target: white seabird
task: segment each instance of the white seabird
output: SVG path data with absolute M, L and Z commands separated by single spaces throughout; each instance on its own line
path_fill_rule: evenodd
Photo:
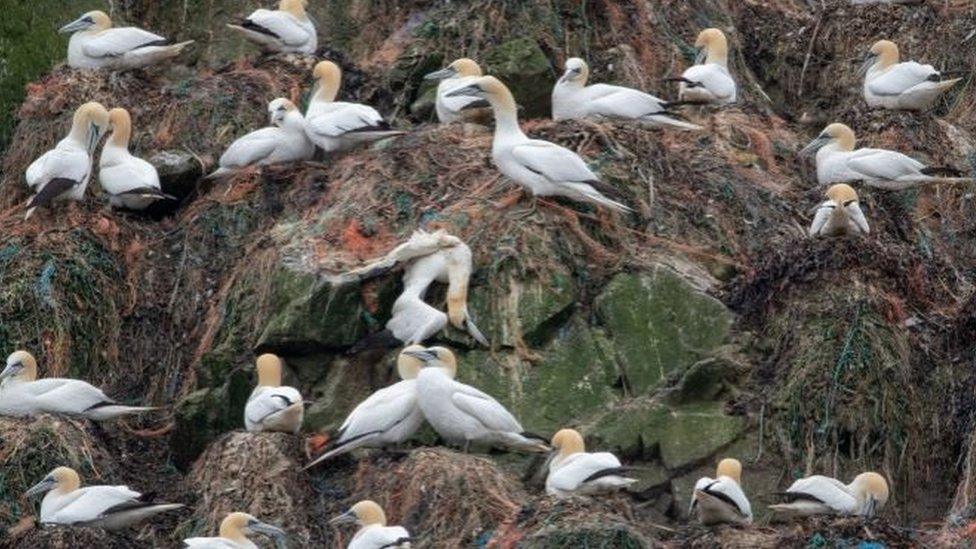
M 127 415 L 153 410 L 153 407 L 138 407 L 121 405 L 105 395 L 103 391 L 83 381 L 63 378 L 37 379 L 37 364 L 35 358 L 27 351 L 16 351 L 7 358 L 5 368 L 0 374 L 0 415 L 19 417 L 48 413 L 75 415 L 98 421 L 112 419 Z
M 392 128 L 373 107 L 357 103 L 335 101 L 341 84 L 341 68 L 331 61 L 322 61 L 315 66 L 313 74 L 318 86 L 311 98 L 306 113 L 306 131 L 310 140 L 327 152 L 344 151 L 382 139 L 406 133 Z
M 490 106 L 486 100 L 473 97 L 449 97 L 447 93 L 470 84 L 483 75 L 482 70 L 476 62 L 467 58 L 461 58 L 456 60 L 445 68 L 425 75 L 424 79 L 440 81 L 437 88 L 435 108 L 440 123 L 445 124 L 456 122 L 463 122 L 480 121 L 486 114 L 490 114 Z
M 173 198 L 161 192 L 159 177 L 154 166 L 148 162 L 131 154 L 128 149 L 131 133 L 131 119 L 127 110 L 120 108 L 114 108 L 109 113 L 112 132 L 101 153 L 98 178 L 101 186 L 109 196 L 110 204 L 115 207 L 122 207 L 134 210 L 142 210 L 158 200 Z
M 281 0 L 277 10 L 258 9 L 238 24 L 228 24 L 227 26 L 242 33 L 246 39 L 259 46 L 265 53 L 296 53 L 308 55 L 314 54 L 317 48 L 317 32 L 313 22 L 306 13 L 307 0 Z
M 526 451 L 546 452 L 550 450 L 544 438 L 526 432 L 513 415 L 492 397 L 473 387 L 456 381 L 457 362 L 454 353 L 443 347 L 433 347 L 420 351 L 405 351 L 409 355 L 418 358 L 425 363 L 418 376 L 416 385 L 419 405 L 427 421 L 447 442 L 462 445 L 466 452 L 472 443 L 503 446 Z
M 786 503 L 770 505 L 771 510 L 793 516 L 832 515 L 855 515 L 871 517 L 883 508 L 889 498 L 889 487 L 884 477 L 874 471 L 859 474 L 851 483 L 846 485 L 834 478 L 819 475 L 803 478 L 796 481 L 781 495 L 786 499 Z
M 930 108 L 944 92 L 960 81 L 961 78 L 943 80 L 941 73 L 931 65 L 923 65 L 913 61 L 900 62 L 899 50 L 896 44 L 886 39 L 874 43 L 862 69 L 865 73 L 863 93 L 868 106 L 890 109 L 923 110 Z
M 815 216 L 809 231 L 809 236 L 834 236 L 848 234 L 869 234 L 870 230 L 866 219 L 860 208 L 857 192 L 847 184 L 835 184 L 828 189 L 826 193 L 827 200 L 820 204 L 816 209 Z
M 271 126 L 249 133 L 234 141 L 220 157 L 219 166 L 209 177 L 218 177 L 252 165 L 263 165 L 312 159 L 314 153 L 314 146 L 308 139 L 305 132 L 305 120 L 298 109 L 289 99 L 277 98 L 270 102 L 268 108 Z
M 281 386 L 282 368 L 281 359 L 273 354 L 262 354 L 257 360 L 258 383 L 246 403 L 244 417 L 246 429 L 251 432 L 266 431 L 275 431 L 297 433 L 301 428 L 304 415 L 304 404 L 300 392 L 293 387 Z
M 375 502 L 369 500 L 365 500 L 357 503 L 347 512 L 334 518 L 329 522 L 334 524 L 350 522 L 359 524 L 361 527 L 347 546 L 347 549 L 409 549 L 411 545 L 410 535 L 406 529 L 400 526 L 387 526 L 386 516 L 382 508 Z
M 638 481 L 623 475 L 629 469 L 624 467 L 616 456 L 608 452 L 590 453 L 586 452 L 583 438 L 577 431 L 570 429 L 562 429 L 554 435 L 551 442 L 554 452 L 548 464 L 549 471 L 546 482 L 546 490 L 549 495 L 563 497 L 573 495 L 590 495 L 609 492 L 623 488 Z
M 234 512 L 227 515 L 221 523 L 218 537 L 199 537 L 183 539 L 184 546 L 188 549 L 258 549 L 258 545 L 247 538 L 250 534 L 262 534 L 270 537 L 282 544 L 287 536 L 283 530 L 275 526 L 263 522 L 249 514 L 241 512 Z
M 185 47 L 194 42 L 192 40 L 178 43 L 174 43 L 161 36 L 136 27 L 113 28 L 113 22 L 106 13 L 97 10 L 86 13 L 73 22 L 62 27 L 59 32 L 64 33 L 73 33 L 69 41 L 68 52 L 68 66 L 79 69 L 101 69 L 118 70 L 137 69 L 157 64 L 180 54 Z
M 306 469 L 315 465 L 322 461 L 348 452 L 361 447 L 382 447 L 400 444 L 413 436 L 423 423 L 423 414 L 418 405 L 416 380 L 423 363 L 407 352 L 424 351 L 423 347 L 416 345 L 405 348 L 398 356 L 397 367 L 401 381 L 375 392 L 354 408 L 338 430 L 336 441 L 325 453 L 311 462 Z
M 720 461 L 716 471 L 716 478 L 702 477 L 696 482 L 690 504 L 689 511 L 689 517 L 697 511 L 699 520 L 705 525 L 711 525 L 724 523 L 739 524 L 750 524 L 753 519 L 750 502 L 741 488 L 741 477 L 742 467 L 739 461 L 731 458 L 727 458 Z
M 679 82 L 679 100 L 690 103 L 725 105 L 736 102 L 737 86 L 728 69 L 728 40 L 720 29 L 711 28 L 700 31 L 694 46 L 700 50 L 694 66 L 687 68 L 680 78 L 667 79 Z
M 81 488 L 79 475 L 72 469 L 67 467 L 57 467 L 24 494 L 29 497 L 45 493 L 41 506 L 39 523 L 44 524 L 69 525 L 102 528 L 109 530 L 116 530 L 128 527 L 159 513 L 183 507 L 183 504 L 160 503 L 154 502 L 148 497 L 125 486 L 92 486 Z
M 669 110 L 670 104 L 654 96 L 635 89 L 605 84 L 586 85 L 589 74 L 589 67 L 583 59 L 573 57 L 565 62 L 565 72 L 555 85 L 552 94 L 552 115 L 554 120 L 579 119 L 611 119 L 634 120 L 655 126 L 667 126 L 690 130 L 701 130 L 699 126 L 677 119 L 677 114 Z
M 565 148 L 543 140 L 529 139 L 520 129 L 514 97 L 505 85 L 495 77 L 485 75 L 468 85 L 449 92 L 448 97 L 467 96 L 487 99 L 493 109 L 496 121 L 492 149 L 493 161 L 501 173 L 538 196 L 562 196 L 575 200 L 589 202 L 623 212 L 632 211 L 629 207 L 605 195 L 619 196 L 619 191 L 610 185 L 602 183 L 577 154 Z
M 72 200 L 79 201 L 83 199 L 92 171 L 93 154 L 101 136 L 109 125 L 109 114 L 105 107 L 95 101 L 81 105 L 74 113 L 71 131 L 55 147 L 38 158 L 28 167 L 25 173 L 27 183 L 34 194 L 28 203 L 25 219 L 30 218 L 36 208 L 58 200 Z

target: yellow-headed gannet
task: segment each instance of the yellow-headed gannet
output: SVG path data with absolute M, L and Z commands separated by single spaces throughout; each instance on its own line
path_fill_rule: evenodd
M 36 415 L 42 413 L 56 413 L 82 416 L 97 421 L 113 419 L 122 416 L 152 410 L 152 407 L 137 407 L 121 405 L 107 396 L 100 389 L 80 380 L 60 378 L 37 379 L 37 364 L 35 358 L 27 351 L 16 351 L 7 358 L 5 367 L 0 374 L 0 414 L 15 417 Z
M 406 351 L 406 354 L 419 358 L 424 364 L 418 376 L 416 385 L 419 405 L 427 421 L 447 442 L 463 445 L 466 452 L 472 443 L 504 446 L 527 451 L 546 452 L 550 450 L 544 438 L 526 432 L 513 415 L 492 397 L 473 387 L 456 381 L 457 362 L 454 354 L 448 349 L 441 347 L 432 347 L 426 350 Z
M 815 216 L 809 231 L 809 236 L 835 236 L 849 234 L 868 234 L 870 230 L 865 217 L 859 206 L 858 196 L 855 190 L 846 184 L 835 184 L 828 189 L 826 193 L 827 200 L 820 204 L 816 209 Z
M 679 100 L 690 103 L 695 103 L 725 105 L 735 102 L 737 93 L 737 86 L 728 69 L 728 40 L 720 29 L 711 28 L 700 31 L 694 46 L 700 50 L 695 64 L 684 72 L 681 77 L 667 80 L 679 81 Z
M 136 27 L 113 28 L 112 20 L 106 13 L 97 10 L 86 13 L 73 22 L 62 27 L 59 32 L 64 33 L 73 33 L 69 41 L 68 54 L 68 65 L 80 69 L 103 69 L 116 70 L 137 69 L 157 64 L 180 54 L 184 48 L 194 41 L 174 43 L 161 36 Z
M 252 165 L 262 165 L 311 159 L 314 154 L 314 146 L 305 134 L 305 120 L 298 109 L 289 99 L 277 98 L 270 102 L 268 108 L 271 126 L 249 133 L 234 141 L 220 157 L 219 166 L 209 177 L 218 177 Z
M 452 91 L 470 84 L 483 75 L 482 70 L 476 62 L 467 58 L 462 58 L 456 60 L 443 69 L 427 74 L 424 78 L 430 80 L 440 80 L 437 90 L 435 107 L 440 123 L 445 124 L 456 122 L 467 122 L 483 118 L 486 112 L 490 113 L 490 106 L 486 100 L 473 97 L 450 97 L 446 95 Z
M 122 207 L 134 210 L 143 210 L 157 200 L 172 198 L 161 191 L 158 174 L 154 166 L 148 162 L 131 154 L 128 149 L 131 133 L 131 119 L 128 112 L 121 108 L 114 108 L 109 112 L 112 133 L 102 150 L 99 169 L 99 183 L 109 196 L 110 205 L 117 207 Z
M 696 482 L 692 496 L 689 511 L 689 516 L 697 511 L 699 519 L 704 525 L 711 525 L 723 523 L 742 524 L 750 524 L 753 519 L 750 502 L 741 488 L 741 477 L 742 467 L 740 461 L 727 457 L 719 462 L 716 473 L 716 478 L 702 477 Z
M 950 167 L 930 167 L 901 153 L 883 149 L 864 148 L 855 150 L 855 133 L 847 126 L 840 123 L 831 123 L 822 132 L 801 151 L 801 155 L 812 154 L 815 150 L 818 182 L 822 185 L 834 183 L 861 181 L 871 186 L 891 190 L 899 190 L 915 186 L 921 183 L 938 182 L 970 181 L 960 177 L 960 171 Z
M 95 101 L 81 105 L 74 113 L 71 131 L 55 147 L 38 158 L 28 167 L 25 173 L 27 184 L 35 194 L 28 203 L 25 218 L 29 218 L 36 208 L 57 200 L 82 200 L 92 172 L 92 156 L 102 134 L 109 125 L 109 114 L 105 107 Z
M 351 150 L 357 146 L 405 133 L 397 130 L 392 130 L 388 122 L 373 108 L 363 104 L 335 101 L 341 84 L 341 68 L 331 61 L 322 61 L 315 66 L 313 74 L 318 86 L 311 99 L 306 114 L 306 131 L 310 140 L 327 152 Z
M 313 22 L 306 13 L 307 0 L 281 0 L 278 10 L 257 9 L 239 24 L 229 24 L 228 27 L 241 32 L 246 39 L 259 46 L 265 53 L 298 53 L 308 55 L 314 54 L 317 48 L 317 32 Z
M 347 512 L 332 519 L 329 523 L 359 523 L 360 528 L 348 545 L 346 549 L 410 549 L 410 535 L 406 529 L 400 526 L 386 526 L 387 520 L 383 510 L 376 502 L 365 500 L 357 503 Z
M 890 109 L 923 110 L 930 108 L 943 93 L 962 79 L 960 78 L 943 80 L 941 74 L 931 65 L 923 65 L 913 61 L 901 62 L 897 45 L 889 40 L 882 40 L 873 44 L 861 70 L 865 73 L 863 92 L 868 106 Z
M 307 469 L 326 459 L 346 453 L 360 447 L 381 447 L 399 444 L 409 439 L 419 428 L 423 422 L 423 415 L 418 404 L 416 385 L 416 380 L 423 363 L 417 358 L 407 353 L 423 351 L 423 347 L 416 345 L 405 348 L 398 356 L 397 367 L 401 381 L 375 392 L 357 406 L 344 421 L 337 434 L 337 439 L 330 446 L 325 453 L 310 463 Z
M 273 538 L 281 547 L 287 536 L 283 530 L 275 526 L 263 522 L 249 514 L 241 512 L 234 512 L 227 515 L 221 523 L 218 537 L 199 537 L 183 539 L 186 549 L 258 549 L 258 545 L 247 538 L 250 534 L 262 534 Z
M 101 528 L 109 530 L 116 530 L 128 527 L 159 513 L 183 507 L 182 504 L 159 503 L 151 501 L 150 494 L 144 495 L 125 486 L 92 486 L 81 488 L 79 475 L 72 469 L 67 467 L 57 467 L 24 494 L 29 497 L 45 493 L 41 506 L 39 523 L 43 524 L 70 525 Z
M 586 62 L 579 58 L 571 58 L 566 61 L 564 74 L 555 84 L 552 94 L 552 115 L 554 120 L 596 118 L 594 119 L 614 119 L 635 120 L 656 126 L 668 126 L 690 130 L 698 130 L 702 127 L 677 119 L 677 114 L 668 110 L 669 103 L 647 93 L 626 87 L 604 84 L 586 85 L 590 71 Z
M 273 354 L 262 354 L 257 360 L 258 384 L 252 392 L 245 406 L 245 426 L 248 431 L 275 431 L 297 433 L 301 428 L 304 415 L 304 405 L 302 397 L 297 389 L 287 386 L 281 386 L 282 364 L 281 359 Z
M 889 487 L 884 477 L 874 471 L 859 474 L 848 486 L 833 478 L 817 475 L 796 480 L 782 495 L 787 503 L 769 505 L 771 510 L 794 516 L 805 516 L 831 514 L 848 515 L 873 516 L 883 508 L 889 497 Z
M 604 195 L 619 196 L 619 192 L 610 185 L 602 183 L 577 154 L 565 148 L 543 140 L 529 139 L 520 129 L 514 97 L 506 86 L 494 76 L 483 76 L 466 86 L 448 92 L 447 97 L 467 96 L 487 99 L 493 109 L 496 122 L 493 141 L 492 154 L 495 165 L 502 173 L 537 196 L 561 196 L 577 200 L 590 202 L 620 211 L 632 211 L 629 207 Z
M 574 429 L 562 429 L 554 435 L 551 442 L 554 452 L 549 461 L 546 488 L 547 493 L 552 496 L 589 495 L 610 492 L 637 482 L 637 479 L 627 477 L 623 475 L 628 469 L 623 467 L 616 456 L 609 452 L 586 453 L 583 437 Z

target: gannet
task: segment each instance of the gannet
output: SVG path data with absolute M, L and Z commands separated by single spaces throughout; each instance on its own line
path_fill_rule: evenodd
M 679 91 L 679 100 L 690 103 L 706 103 L 724 105 L 736 102 L 737 86 L 728 69 L 728 47 L 727 38 L 720 29 L 711 28 L 700 31 L 694 46 L 700 49 L 694 66 L 690 67 L 679 78 L 667 79 L 680 82 Z
M 416 386 L 419 406 L 428 422 L 448 443 L 462 444 L 467 452 L 471 443 L 506 446 L 520 450 L 546 452 L 550 450 L 544 438 L 526 432 L 514 416 L 492 397 L 475 388 L 456 381 L 457 362 L 454 353 L 443 347 L 432 347 L 425 350 L 405 351 L 409 355 L 418 358 L 425 364 L 417 378 Z
M 586 85 L 589 74 L 588 64 L 581 58 L 571 58 L 566 61 L 564 74 L 555 84 L 552 94 L 552 115 L 554 120 L 596 118 L 594 119 L 615 119 L 636 120 L 655 126 L 670 126 L 690 130 L 698 130 L 702 127 L 676 119 L 677 115 L 669 110 L 669 103 L 647 93 L 626 87 L 603 84 Z
M 384 511 L 376 502 L 365 500 L 357 503 L 347 512 L 332 519 L 330 523 L 339 523 L 350 522 L 359 524 L 361 527 L 347 546 L 347 549 L 410 549 L 410 536 L 406 529 L 400 526 L 386 526 L 387 521 Z
M 109 530 L 117 530 L 130 526 L 159 513 L 183 507 L 183 504 L 158 503 L 151 501 L 152 494 L 141 494 L 125 486 L 92 486 L 81 488 L 79 475 L 72 469 L 67 467 L 57 467 L 24 494 L 29 497 L 45 493 L 41 506 L 39 523 L 44 524 L 71 525 L 102 528 Z
M 865 148 L 854 150 L 855 142 L 855 133 L 847 126 L 840 123 L 834 123 L 829 125 L 801 151 L 801 155 L 811 154 L 816 151 L 817 176 L 821 185 L 846 182 L 861 181 L 871 186 L 892 190 L 900 190 L 928 182 L 943 182 L 968 181 L 970 179 L 946 176 L 959 176 L 959 171 L 949 167 L 930 167 L 903 154 L 891 150 Z
M 278 10 L 257 9 L 239 24 L 228 24 L 229 27 L 242 33 L 246 39 L 259 46 L 266 53 L 296 53 L 313 55 L 317 48 L 317 35 L 315 25 L 306 13 L 307 0 L 281 0 Z
M 425 349 L 417 344 L 406 348 L 398 355 L 397 368 L 401 381 L 375 392 L 354 408 L 339 429 L 335 443 L 322 455 L 305 467 L 309 468 L 326 459 L 346 453 L 360 447 L 381 447 L 399 444 L 409 439 L 419 428 L 423 422 L 423 414 L 419 408 L 416 387 L 416 380 L 423 363 L 408 353 L 421 351 Z
M 301 428 L 304 415 L 304 404 L 300 392 L 293 387 L 281 386 L 282 368 L 281 359 L 273 354 L 262 354 L 257 360 L 258 383 L 246 403 L 244 416 L 246 429 L 253 432 L 260 431 L 275 431 L 297 433 Z
M 318 86 L 310 101 L 306 114 L 306 131 L 310 140 L 327 152 L 348 150 L 371 142 L 405 133 L 392 128 L 374 108 L 363 104 L 335 101 L 341 84 L 341 68 L 331 61 L 322 61 L 315 66 L 313 74 Z
M 158 174 L 154 166 L 148 162 L 131 154 L 128 149 L 131 132 L 131 119 L 127 110 L 120 108 L 114 108 L 109 113 L 112 132 L 111 136 L 102 149 L 99 168 L 99 183 L 109 196 L 110 205 L 117 207 L 122 207 L 134 210 L 143 210 L 157 200 L 172 198 L 161 191 Z
M 868 234 L 870 230 L 864 215 L 860 208 L 857 192 L 847 184 L 835 184 L 828 189 L 826 193 L 827 199 L 817 207 L 814 219 L 809 231 L 809 236 L 834 236 L 848 234 Z
M 25 174 L 28 186 L 35 193 L 28 203 L 25 218 L 30 218 L 36 208 L 57 200 L 82 200 L 92 171 L 92 156 L 102 134 L 109 125 L 109 114 L 105 107 L 95 101 L 80 106 L 74 113 L 71 131 L 55 147 L 38 158 L 28 167 Z
M 582 435 L 573 429 L 562 429 L 554 435 L 551 442 L 554 452 L 549 461 L 546 488 L 547 493 L 552 496 L 589 495 L 613 491 L 637 482 L 637 479 L 627 477 L 622 474 L 627 471 L 614 454 L 606 452 L 586 453 Z
M 413 233 L 408 241 L 395 248 L 380 260 L 344 275 L 339 278 L 361 280 L 382 274 L 398 265 L 404 265 L 403 283 L 404 289 L 393 305 L 392 314 L 383 331 L 369 335 L 348 351 L 353 354 L 368 348 L 391 347 L 421 343 L 443 330 L 450 324 L 459 329 L 466 331 L 485 348 L 491 345 L 473 321 L 467 307 L 468 286 L 473 267 L 471 250 L 464 242 L 442 230 L 431 232 L 419 230 Z M 447 301 L 447 315 L 424 301 L 427 290 L 434 281 L 448 284 Z
M 0 374 L 0 414 L 15 417 L 36 415 L 42 413 L 56 413 L 82 416 L 97 421 L 113 419 L 122 416 L 152 410 L 152 407 L 138 407 L 121 405 L 107 396 L 99 389 L 85 382 L 73 379 L 57 378 L 37 379 L 37 364 L 35 358 L 27 351 L 16 351 L 7 358 L 5 368 Z
M 865 472 L 857 476 L 850 484 L 846 485 L 834 478 L 817 475 L 796 480 L 782 495 L 786 498 L 786 503 L 770 505 L 771 510 L 795 516 L 805 516 L 829 514 L 873 516 L 884 507 L 889 497 L 889 487 L 884 477 L 874 472 Z
M 445 124 L 456 122 L 468 122 L 478 119 L 484 118 L 486 113 L 490 115 L 490 106 L 486 100 L 473 97 L 448 97 L 447 93 L 470 84 L 483 75 L 482 70 L 476 62 L 467 58 L 462 58 L 456 60 L 445 68 L 425 75 L 426 80 L 439 80 L 436 97 L 435 109 L 440 123 Z
M 468 85 L 449 92 L 448 97 L 468 96 L 487 99 L 493 109 L 496 121 L 492 151 L 494 163 L 502 173 L 537 196 L 561 196 L 577 200 L 590 202 L 620 211 L 632 211 L 629 207 L 604 195 L 619 196 L 619 192 L 610 185 L 602 183 L 577 154 L 565 148 L 543 140 L 529 139 L 520 129 L 517 117 L 516 105 L 512 94 L 502 82 L 491 76 L 483 76 Z
M 248 539 L 248 535 L 257 534 L 266 535 L 278 541 L 283 541 L 287 536 L 283 530 L 275 526 L 263 522 L 249 514 L 241 512 L 234 512 L 227 515 L 221 523 L 218 537 L 199 537 L 184 539 L 183 543 L 187 549 L 258 549 L 258 545 Z
M 219 166 L 209 177 L 218 177 L 251 165 L 262 165 L 311 159 L 314 154 L 314 146 L 308 139 L 305 133 L 305 120 L 298 109 L 289 99 L 277 98 L 270 102 L 268 108 L 271 126 L 249 133 L 234 141 L 220 157 Z
M 68 63 L 72 68 L 121 70 L 136 69 L 154 65 L 178 55 L 193 41 L 174 43 L 161 36 L 136 27 L 113 28 L 111 19 L 105 12 L 96 10 L 86 13 L 73 22 L 66 25 L 58 31 L 62 33 L 73 33 L 70 39 L 68 49 Z
M 923 65 L 913 61 L 899 62 L 899 51 L 896 44 L 887 40 L 881 40 L 872 45 L 862 70 L 865 74 L 863 93 L 868 106 L 890 109 L 923 110 L 930 108 L 943 93 L 962 79 L 960 78 L 943 80 L 941 74 L 931 65 Z
M 741 464 L 737 459 L 727 458 L 719 462 L 716 473 L 716 478 L 702 477 L 696 482 L 690 504 L 689 511 L 689 517 L 696 511 L 701 522 L 706 525 L 711 525 L 723 523 L 742 524 L 750 524 L 753 519 L 750 503 L 748 499 L 741 488 Z

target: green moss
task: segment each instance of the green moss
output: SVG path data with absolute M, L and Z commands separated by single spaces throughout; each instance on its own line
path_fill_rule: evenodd
M 249 373 L 237 369 L 223 386 L 205 388 L 194 391 L 178 402 L 174 409 L 174 418 L 175 424 L 169 440 L 173 463 L 182 469 L 187 469 L 207 446 L 222 433 L 244 427 L 243 413 L 248 398 L 253 388 Z
M 536 118 L 548 116 L 550 109 L 550 93 L 555 81 L 553 70 L 543 51 L 535 40 L 527 37 L 510 40 L 489 51 L 485 58 L 487 73 L 496 76 L 506 84 L 512 92 L 517 102 L 523 109 L 521 116 L 528 118 Z

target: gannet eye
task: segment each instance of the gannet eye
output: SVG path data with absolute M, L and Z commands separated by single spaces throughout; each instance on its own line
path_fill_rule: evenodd
M 81 20 L 87 23 L 93 24 L 94 22 L 93 18 L 90 16 L 86 16 Z

